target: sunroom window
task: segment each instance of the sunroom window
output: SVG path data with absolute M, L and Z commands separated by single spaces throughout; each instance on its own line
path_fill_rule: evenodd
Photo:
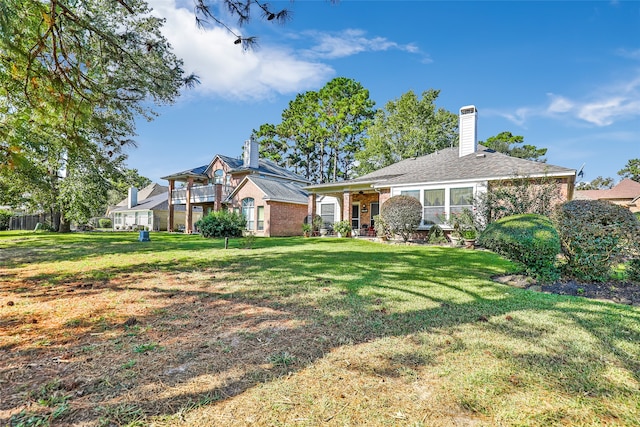
M 445 212 L 445 189 L 430 189 L 428 190 L 424 190 L 424 195 L 423 204 L 424 208 L 423 217 L 423 221 L 424 225 L 439 224 L 443 223 Z
M 401 190 L 401 195 L 406 196 L 413 197 L 419 200 L 420 200 L 420 190 L 403 190 L 402 192 Z
M 473 187 L 465 187 L 463 188 L 450 188 L 450 214 L 457 214 L 463 211 L 465 208 L 471 210 L 473 209 Z

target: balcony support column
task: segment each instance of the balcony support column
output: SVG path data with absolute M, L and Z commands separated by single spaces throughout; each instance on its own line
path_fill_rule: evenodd
M 167 231 L 172 232 L 174 231 L 174 206 L 172 198 L 173 193 L 175 186 L 175 180 L 169 180 L 168 201 L 168 218 Z
M 185 224 L 185 234 L 192 234 L 193 230 L 192 219 L 192 205 L 191 201 L 192 197 L 193 177 L 189 177 L 188 180 L 186 190 L 186 201 Z
M 222 185 L 221 183 L 217 183 L 215 184 L 214 185 L 214 190 L 215 198 L 214 211 L 220 211 L 222 208 Z

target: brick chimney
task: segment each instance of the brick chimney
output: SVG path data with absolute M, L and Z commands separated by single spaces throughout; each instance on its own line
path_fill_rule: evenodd
M 253 136 L 248 140 L 246 140 L 244 144 L 243 161 L 243 165 L 245 168 L 258 169 L 259 152 L 259 148 L 258 143 Z
M 460 157 L 477 152 L 477 110 L 474 104 L 460 108 L 459 119 L 459 157 Z

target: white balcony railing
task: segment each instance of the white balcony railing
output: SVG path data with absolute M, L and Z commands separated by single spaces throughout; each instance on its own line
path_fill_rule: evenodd
M 191 187 L 191 198 L 190 202 L 195 204 L 198 203 L 204 203 L 215 202 L 215 185 L 200 185 Z M 180 188 L 172 191 L 172 204 L 186 204 L 187 200 L 187 188 Z M 224 199 L 233 189 L 229 186 L 222 186 L 222 198 Z

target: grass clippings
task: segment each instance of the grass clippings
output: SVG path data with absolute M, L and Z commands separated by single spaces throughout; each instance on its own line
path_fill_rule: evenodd
M 154 232 L 151 242 L 139 243 L 133 233 L 41 234 L 0 232 L 0 425 L 121 426 L 278 425 L 301 426 L 334 425 L 486 426 L 503 425 L 639 425 L 640 359 L 640 309 L 636 307 L 528 291 L 492 282 L 491 277 L 515 271 L 512 264 L 491 253 L 443 247 L 393 246 L 348 239 L 256 239 L 248 251 L 242 239 L 232 240 L 227 251 L 223 241 Z

